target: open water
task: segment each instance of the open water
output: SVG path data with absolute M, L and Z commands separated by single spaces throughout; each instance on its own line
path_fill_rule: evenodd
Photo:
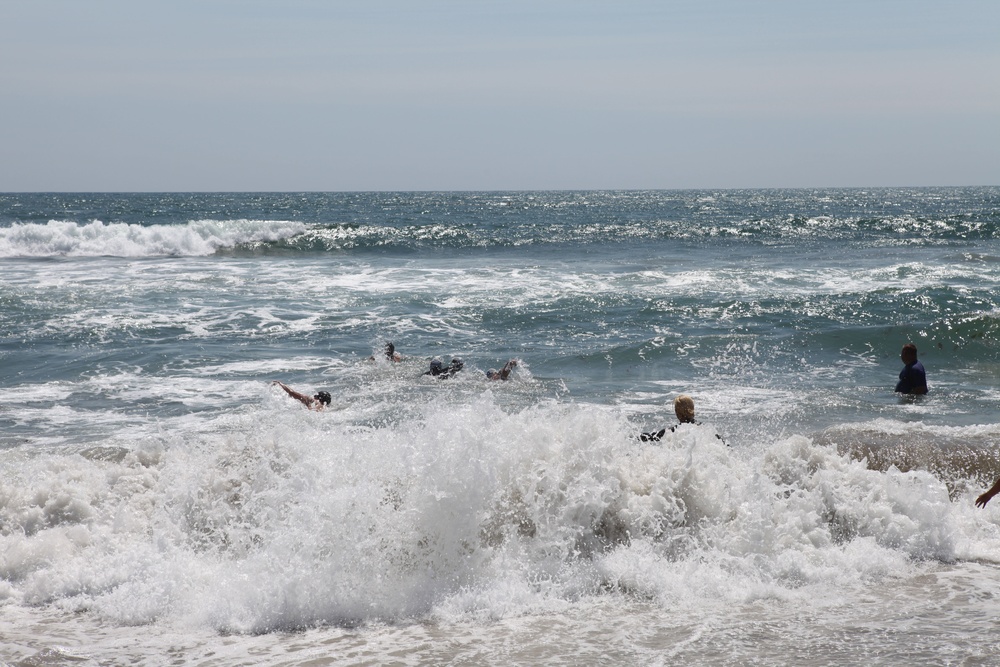
M 1000 499 L 979 510 L 973 501 L 1000 473 L 1000 187 L 818 190 L 263 194 L 0 194 L 0 663 L 11 665 L 649 664 L 654 665 L 998 664 L 1000 656 Z M 906 341 L 915 342 L 928 373 L 930 394 L 914 398 L 892 394 Z M 694 396 L 701 428 L 684 427 L 658 443 L 641 443 L 635 435 L 674 424 L 672 401 L 680 392 Z M 324 412 L 309 411 L 270 383 L 276 379 L 304 392 L 331 391 L 334 403 Z M 464 359 L 464 371 L 448 381 L 423 375 L 433 357 Z M 521 360 L 508 382 L 489 382 L 484 373 L 512 358 Z M 387 340 L 405 357 L 393 364 L 378 355 Z

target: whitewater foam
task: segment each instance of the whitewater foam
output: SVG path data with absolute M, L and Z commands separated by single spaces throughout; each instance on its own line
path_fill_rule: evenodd
M 549 404 L 508 415 L 488 393 L 463 406 L 425 403 L 423 422 L 376 428 L 353 427 L 337 414 L 311 413 L 275 399 L 242 416 L 227 416 L 217 436 L 202 427 L 199 437 L 181 430 L 146 438 L 116 456 L 43 453 L 0 483 L 3 534 L 0 570 L 13 587 L 8 596 L 31 604 L 56 603 L 70 609 L 94 611 L 118 624 L 147 623 L 166 616 L 224 630 L 257 631 L 372 619 L 390 620 L 462 609 L 499 617 L 607 590 L 671 605 L 728 604 L 764 597 L 799 597 L 805 587 L 859 586 L 898 573 L 909 558 L 949 560 L 955 556 L 953 510 L 944 486 L 927 472 L 879 472 L 799 436 L 764 447 L 762 457 L 728 448 L 705 429 L 683 429 L 653 447 L 635 442 L 627 424 L 606 409 Z
M 25 257 L 106 257 L 202 256 L 212 254 L 221 248 L 231 248 L 237 245 L 276 241 L 293 237 L 304 232 L 307 226 L 298 222 L 246 220 L 199 220 L 180 225 L 161 225 L 149 226 L 132 223 L 107 223 L 97 220 L 84 224 L 62 220 L 52 220 L 45 224 L 29 223 L 15 223 L 8 227 L 0 227 L 0 257 L 12 258 Z

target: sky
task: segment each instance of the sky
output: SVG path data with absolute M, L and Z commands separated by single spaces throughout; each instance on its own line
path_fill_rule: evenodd
M 1000 185 L 1000 3 L 996 0 L 618 0 L 512 0 L 269 0 L 0 0 L 0 191 L 347 191 L 758 188 Z

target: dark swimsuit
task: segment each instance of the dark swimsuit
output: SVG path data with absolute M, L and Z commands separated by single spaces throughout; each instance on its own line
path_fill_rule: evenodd
M 448 379 L 453 377 L 464 368 L 464 364 L 461 360 L 453 359 L 450 365 L 445 367 L 440 362 L 432 363 L 430 370 L 424 373 L 424 375 L 430 375 L 439 379 Z
M 656 432 L 641 433 L 639 436 L 640 441 L 647 442 L 659 442 L 664 436 L 667 430 L 673 432 L 683 424 L 678 424 L 668 428 L 662 429 Z M 715 433 L 716 437 L 721 440 L 727 445 L 721 435 Z M 694 422 L 693 425 L 701 426 L 701 422 Z

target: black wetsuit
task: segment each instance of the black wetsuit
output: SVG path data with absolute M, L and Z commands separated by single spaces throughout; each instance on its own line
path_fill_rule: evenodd
M 664 437 L 667 430 L 675 432 L 678 427 L 684 424 L 676 424 L 668 429 L 665 428 L 655 432 L 642 433 L 639 435 L 639 439 L 644 442 L 659 442 Z M 721 440 L 728 446 L 720 434 L 716 433 L 716 437 Z M 702 422 L 688 422 L 696 426 L 701 426 Z
M 447 379 L 453 377 L 464 368 L 464 362 L 458 359 L 453 359 L 449 366 L 445 367 L 440 362 L 432 363 L 430 370 L 424 373 L 424 375 L 430 375 L 440 379 Z

